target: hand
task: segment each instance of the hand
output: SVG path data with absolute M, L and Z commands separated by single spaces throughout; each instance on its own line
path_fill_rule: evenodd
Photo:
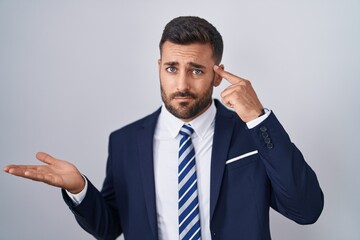
M 56 159 L 49 155 L 45 153 L 40 152 L 36 154 L 36 158 L 47 165 L 9 165 L 4 168 L 4 171 L 10 174 L 17 176 L 22 177 L 33 180 L 38 181 L 54 186 L 58 187 L 63 188 L 74 194 L 76 194 L 82 191 L 85 185 L 85 182 L 82 176 L 76 167 L 72 164 L 68 162 L 61 160 Z
M 226 71 L 221 67 L 215 65 L 214 70 L 217 74 L 228 81 L 231 85 L 224 90 L 221 94 L 222 102 L 227 106 L 234 109 L 238 115 L 244 122 L 248 122 L 258 117 L 262 113 L 263 107 L 256 94 L 249 80 L 247 80 L 234 75 Z

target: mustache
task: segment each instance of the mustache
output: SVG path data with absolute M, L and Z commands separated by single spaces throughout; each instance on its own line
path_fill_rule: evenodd
M 177 92 L 176 92 L 172 94 L 171 93 L 171 97 L 170 95 L 171 99 L 173 99 L 177 97 L 190 97 L 194 99 L 198 98 L 197 97 L 197 96 L 189 91 L 179 91 Z

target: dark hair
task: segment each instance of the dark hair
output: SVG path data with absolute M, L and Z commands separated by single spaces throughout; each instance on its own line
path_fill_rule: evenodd
M 222 37 L 214 26 L 204 19 L 198 17 L 192 16 L 182 16 L 172 19 L 165 27 L 159 44 L 160 50 L 160 55 L 162 52 L 162 47 L 165 41 L 169 41 L 173 43 L 178 44 L 184 45 L 194 43 L 210 43 L 212 47 L 214 59 L 217 65 L 221 62 L 223 51 L 223 42 Z

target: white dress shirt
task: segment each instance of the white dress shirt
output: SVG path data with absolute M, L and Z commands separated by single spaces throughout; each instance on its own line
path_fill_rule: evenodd
M 155 131 L 154 138 L 154 172 L 156 199 L 157 219 L 159 235 L 159 240 L 178 240 L 179 236 L 178 229 L 178 152 L 180 137 L 179 132 L 184 122 L 172 115 L 163 104 L 159 117 Z M 213 101 L 210 107 L 202 114 L 195 119 L 189 122 L 194 130 L 194 132 L 191 136 L 195 151 L 199 204 L 202 239 L 211 239 L 210 224 L 210 177 L 211 157 L 213 140 L 216 109 Z M 270 111 L 266 109 L 264 115 L 247 123 L 247 128 L 252 128 L 256 126 L 269 116 Z M 75 204 L 80 204 L 86 194 L 87 184 L 83 191 L 76 195 L 69 193 L 68 194 Z
M 179 143 L 182 136 L 178 133 L 184 124 L 184 122 L 174 116 L 163 106 L 158 121 L 155 131 L 154 140 L 154 169 L 156 196 L 157 219 L 158 223 L 159 237 L 160 240 L 179 240 L 178 205 L 178 159 Z M 201 226 L 201 231 L 202 239 L 211 239 L 209 223 L 210 216 L 210 167 L 216 108 L 213 102 L 210 107 L 201 115 L 189 123 L 195 131 L 191 136 L 195 151 L 199 205 Z

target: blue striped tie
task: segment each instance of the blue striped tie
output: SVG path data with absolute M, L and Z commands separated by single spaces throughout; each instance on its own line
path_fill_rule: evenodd
M 178 185 L 179 191 L 178 195 L 179 225 L 179 235 L 181 240 L 194 239 L 201 239 L 200 222 L 199 205 L 197 187 L 197 182 L 195 156 L 195 151 L 192 143 L 191 136 L 194 131 L 190 125 L 184 125 L 180 131 L 182 137 L 180 141 L 179 150 Z

